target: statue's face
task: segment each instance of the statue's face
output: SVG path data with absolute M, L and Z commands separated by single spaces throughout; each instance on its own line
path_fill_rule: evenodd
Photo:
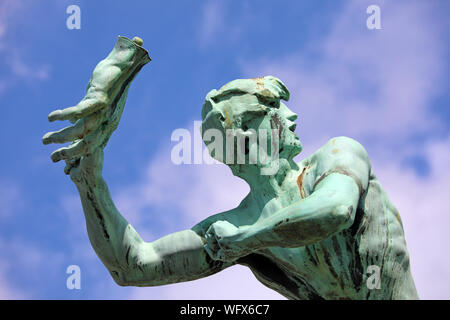
M 291 159 L 301 152 L 302 148 L 301 142 L 295 132 L 296 125 L 294 121 L 297 119 L 297 115 L 281 102 L 276 105 L 268 106 L 259 100 L 255 95 L 247 94 L 235 95 L 222 101 L 217 102 L 214 109 L 217 110 L 217 117 L 212 117 L 211 123 L 206 123 L 205 127 L 213 127 L 217 128 L 222 127 L 233 129 L 249 137 L 255 134 L 259 135 L 267 133 L 267 154 L 280 158 Z M 278 142 L 271 137 L 272 130 L 277 130 L 278 136 Z M 278 153 L 274 153 L 271 149 L 271 146 L 278 146 Z M 223 159 L 227 159 L 225 153 Z M 224 154 L 226 149 L 224 145 Z M 236 161 L 236 157 L 233 161 Z
M 284 103 L 280 102 L 280 105 L 278 109 L 273 109 L 274 113 L 270 118 L 271 127 L 277 127 L 280 132 L 280 156 L 283 157 L 284 156 L 289 159 L 292 159 L 302 151 L 302 145 L 298 136 L 295 131 L 297 125 L 295 121 L 298 117 L 298 115 L 288 108 Z M 280 124 L 275 124 L 277 117 L 280 121 Z
M 266 112 L 253 112 L 251 111 L 243 114 L 241 128 L 245 132 L 246 130 L 253 129 L 257 132 L 261 129 L 266 129 L 269 133 L 273 130 L 277 130 L 278 134 L 279 157 L 289 159 L 291 159 L 301 152 L 302 146 L 299 138 L 295 132 L 296 126 L 295 120 L 298 118 L 297 114 L 290 110 L 285 104 L 280 101 L 275 107 L 265 108 Z M 250 95 L 247 97 L 242 96 L 242 100 L 250 99 L 255 103 L 261 103 L 256 96 Z M 268 140 L 272 145 L 272 140 L 269 134 Z

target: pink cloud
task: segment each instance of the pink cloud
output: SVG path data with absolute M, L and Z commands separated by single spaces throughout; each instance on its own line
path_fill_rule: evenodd
M 404 225 L 407 243 L 410 253 L 412 270 L 420 298 L 426 299 L 450 299 L 450 259 L 447 254 L 447 245 L 450 241 L 448 230 L 450 222 L 447 200 L 450 187 L 450 170 L 448 166 L 450 162 L 450 137 L 445 140 L 430 143 L 422 147 L 422 150 L 430 162 L 430 174 L 426 177 L 419 176 L 414 171 L 406 169 L 399 163 L 375 163 L 374 166 L 379 169 L 375 171 L 382 184 L 386 189 L 391 199 L 400 211 Z
M 45 64 L 38 66 L 31 66 L 24 57 L 20 43 L 14 39 L 14 28 L 23 18 L 23 13 L 30 9 L 30 5 L 21 0 L 5 0 L 0 3 L 0 57 L 3 63 L 8 67 L 9 71 L 5 79 L 0 79 L 0 93 L 10 86 L 12 81 L 17 78 L 22 81 L 33 80 L 45 80 L 49 78 L 49 66 Z
M 25 295 L 16 288 L 9 283 L 8 278 L 8 277 L 4 271 L 4 267 L 0 263 L 0 300 L 10 300 L 25 299 Z
M 249 191 L 248 185 L 242 180 L 233 176 L 230 169 L 223 164 L 201 165 L 174 165 L 170 159 L 170 149 L 165 149 L 158 151 L 158 156 L 151 161 L 143 179 L 126 190 L 119 191 L 115 198 L 119 209 L 146 241 L 156 240 L 151 220 L 156 218 L 159 213 L 154 211 L 158 206 L 163 206 L 173 212 L 167 219 L 169 219 L 165 233 L 169 233 L 190 228 L 197 223 L 213 214 L 225 211 L 236 207 Z M 285 299 L 281 295 L 267 288 L 257 281 L 249 269 L 241 266 L 235 266 L 212 276 L 194 281 L 159 287 L 141 288 L 133 289 L 129 298 L 134 299 Z
M 291 91 L 291 100 L 287 105 L 299 114 L 299 131 L 306 145 L 325 142 L 330 134 L 382 140 L 394 144 L 414 134 L 430 132 L 443 125 L 436 116 L 430 113 L 428 109 L 434 96 L 446 88 L 442 85 L 443 71 L 443 45 L 441 41 L 444 32 L 434 20 L 429 7 L 423 2 L 415 2 L 402 5 L 397 2 L 381 2 L 382 30 L 370 30 L 366 28 L 366 16 L 365 10 L 371 1 L 351 1 L 330 25 L 328 35 L 311 43 L 304 51 L 293 52 L 274 61 L 263 59 L 240 62 L 248 77 L 257 75 L 272 74 L 282 79 Z

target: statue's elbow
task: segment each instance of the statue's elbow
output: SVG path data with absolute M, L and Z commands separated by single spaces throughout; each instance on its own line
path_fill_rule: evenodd
M 122 270 L 114 269 L 109 271 L 113 279 L 117 285 L 122 286 L 131 286 L 132 284 L 128 276 L 127 272 L 126 272 Z
M 354 215 L 355 209 L 352 205 L 338 205 L 333 208 L 331 215 L 332 219 L 333 219 L 340 230 L 346 229 L 350 227 L 353 223 L 354 219 Z

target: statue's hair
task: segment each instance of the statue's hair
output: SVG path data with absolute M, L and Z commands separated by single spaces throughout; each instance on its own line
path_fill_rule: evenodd
M 287 101 L 289 98 L 289 92 L 285 85 L 278 78 L 271 76 L 249 79 L 239 79 L 229 82 L 218 90 L 212 90 L 207 94 L 202 110 L 202 123 L 200 128 L 203 139 L 204 133 L 211 129 L 219 130 L 225 138 L 229 134 L 228 130 L 231 129 L 243 129 L 243 114 L 253 113 L 255 115 L 266 116 L 272 108 L 279 108 L 281 99 Z M 257 97 L 257 100 L 248 100 L 245 105 L 237 105 L 227 102 L 234 96 L 240 96 L 243 95 L 252 95 Z M 239 175 L 238 173 L 240 166 L 235 167 L 229 164 L 235 175 Z M 233 154 L 237 154 L 236 149 Z M 223 162 L 223 158 L 218 160 Z M 237 148 L 237 143 L 234 147 Z M 208 145 L 207 141 L 204 142 Z
M 232 96 L 232 95 L 247 94 L 255 95 L 262 104 L 270 107 L 274 107 L 279 104 L 280 99 L 287 101 L 289 100 L 289 91 L 281 80 L 272 76 L 263 77 L 248 79 L 239 79 L 229 82 L 218 90 L 212 90 L 207 94 L 202 110 L 202 120 L 205 120 L 209 112 L 213 111 L 213 106 L 220 101 L 225 100 Z

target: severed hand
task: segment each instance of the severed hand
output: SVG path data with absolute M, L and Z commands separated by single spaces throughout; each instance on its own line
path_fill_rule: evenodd
M 129 87 L 133 79 L 144 65 L 150 61 L 147 51 L 142 48 L 142 40 L 136 37 L 132 40 L 124 37 L 119 37 L 114 48 L 108 56 L 97 65 L 90 80 L 85 97 L 75 106 L 51 112 L 48 117 L 49 121 L 62 120 L 69 120 L 74 124 L 59 131 L 46 133 L 42 139 L 43 144 L 73 142 L 69 146 L 58 149 L 52 153 L 51 157 L 54 162 L 66 160 L 67 165 L 64 173 L 69 174 L 72 168 L 78 166 L 82 159 L 98 151 L 102 151 L 113 132 L 117 127 L 124 107 Z

